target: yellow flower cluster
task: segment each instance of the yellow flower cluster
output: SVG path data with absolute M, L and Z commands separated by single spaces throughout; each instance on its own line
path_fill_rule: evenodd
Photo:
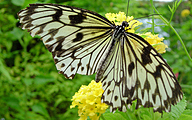
M 126 28 L 127 32 L 135 33 L 135 27 L 140 26 L 138 25 L 144 24 L 138 21 L 139 20 L 134 20 L 133 16 L 129 17 L 131 16 L 127 16 L 127 19 L 125 14 L 124 12 L 120 12 L 117 14 L 113 13 L 109 13 L 105 14 L 106 18 L 110 20 L 111 21 L 113 21 L 116 25 L 120 25 L 122 22 L 126 20 L 128 23 L 129 21 L 129 27 Z M 164 38 L 159 38 L 157 33 L 157 35 L 154 35 L 150 32 L 148 32 L 144 34 L 137 34 L 141 36 L 142 36 L 145 40 L 149 42 L 149 44 L 150 44 L 160 53 L 164 53 L 167 51 L 164 49 L 169 47 L 162 42 Z
M 102 93 L 105 91 L 102 88 L 102 83 L 100 82 L 96 83 L 93 79 L 90 84 L 88 86 L 82 85 L 79 90 L 80 91 L 76 92 L 72 99 L 72 106 L 71 104 L 70 108 L 75 108 L 73 107 L 78 106 L 78 114 L 80 117 L 80 119 L 78 120 L 87 120 L 88 115 L 91 120 L 98 120 L 102 113 L 106 112 L 105 111 L 108 107 L 109 106 L 104 103 L 101 103 L 101 99 Z
M 163 37 L 161 38 L 158 37 L 158 34 L 154 35 L 150 32 L 146 32 L 148 33 L 142 34 L 140 35 L 143 36 L 146 41 L 154 47 L 157 51 L 157 52 L 161 53 L 165 53 L 167 51 L 164 49 L 169 47 L 162 42 L 164 38 Z
M 187 17 L 190 13 L 191 12 L 187 9 L 183 9 L 185 10 L 182 10 L 181 15 L 183 17 Z
M 129 22 L 129 27 L 125 28 L 127 31 L 128 32 L 135 33 L 135 32 L 134 28 L 138 26 L 144 24 L 136 20 L 135 21 L 133 16 L 127 16 L 127 19 L 125 13 L 123 12 L 119 12 L 118 14 L 116 13 L 117 14 L 113 13 L 106 13 L 105 15 L 107 19 L 114 22 L 116 26 L 117 25 L 121 25 L 122 22 L 126 20 L 127 21 Z

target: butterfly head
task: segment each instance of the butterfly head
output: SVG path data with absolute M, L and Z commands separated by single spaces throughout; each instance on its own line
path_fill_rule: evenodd
M 129 27 L 129 23 L 127 21 L 123 21 L 121 25 L 125 30 L 127 26 L 128 27 Z
M 120 36 L 126 31 L 129 26 L 129 23 L 127 21 L 123 21 L 121 25 L 117 25 L 115 29 L 114 36 L 116 38 L 122 37 Z
M 131 32 L 133 31 L 135 27 L 134 25 L 137 24 L 137 22 L 131 22 L 133 21 L 126 22 L 128 21 L 123 21 L 121 25 L 126 32 Z M 134 33 L 136 31 L 133 32 Z M 130 22 L 130 23 L 129 24 L 129 22 Z M 137 26 L 138 25 L 136 25 L 136 26 Z
M 120 25 L 124 31 L 128 32 L 128 30 L 132 29 L 129 24 L 129 22 L 125 21 L 123 21 L 121 25 Z

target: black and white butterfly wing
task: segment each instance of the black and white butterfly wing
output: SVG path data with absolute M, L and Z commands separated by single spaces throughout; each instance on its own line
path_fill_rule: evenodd
M 127 109 L 126 105 L 130 106 L 133 101 L 137 99 L 136 109 L 140 107 L 141 105 L 145 107 L 153 107 L 154 111 L 162 112 L 163 111 L 170 112 L 171 108 L 171 105 L 174 105 L 182 99 L 183 95 L 181 88 L 174 74 L 169 66 L 157 51 L 148 43 L 141 37 L 135 34 L 131 33 L 127 33 L 125 32 L 122 36 L 118 43 L 116 44 L 115 49 L 112 53 L 113 54 L 106 59 L 111 62 L 103 63 L 107 65 L 103 69 L 102 73 L 96 77 L 96 81 L 101 81 L 103 86 L 104 92 L 102 97 L 102 101 L 110 105 L 110 109 L 112 112 L 117 109 L 125 112 Z M 102 76 L 102 78 L 99 77 Z
M 111 39 L 111 35 L 113 30 L 114 24 L 113 24 L 105 18 L 98 14 L 90 11 L 78 8 L 68 6 L 64 5 L 48 4 L 30 4 L 30 7 L 20 11 L 18 14 L 23 29 L 27 29 L 31 34 L 32 36 L 37 35 L 41 36 L 41 39 L 45 45 L 52 54 L 57 68 L 60 72 L 64 74 L 66 78 L 73 78 L 76 73 L 87 75 L 90 75 L 95 73 L 100 62 L 108 49 L 110 45 Z
M 57 69 L 64 74 L 66 78 L 73 78 L 76 73 L 87 75 L 90 75 L 97 72 L 96 77 L 96 82 L 101 81 L 104 91 L 102 98 L 102 101 L 110 105 L 111 107 L 111 111 L 115 111 L 117 108 L 121 111 L 126 111 L 126 105 L 130 106 L 133 100 L 137 99 L 137 108 L 142 105 L 145 107 L 154 107 L 154 111 L 163 112 L 161 110 L 170 111 L 171 104 L 175 104 L 182 99 L 182 91 L 171 69 L 161 56 L 156 51 L 153 47 L 142 38 L 135 34 L 126 32 L 118 34 L 114 31 L 118 31 L 115 25 L 108 20 L 97 13 L 82 9 L 63 5 L 49 4 L 31 4 L 28 8 L 21 10 L 18 14 L 23 29 L 27 29 L 31 34 L 32 36 L 39 35 L 48 49 L 52 53 Z M 122 36 L 118 38 L 114 36 Z

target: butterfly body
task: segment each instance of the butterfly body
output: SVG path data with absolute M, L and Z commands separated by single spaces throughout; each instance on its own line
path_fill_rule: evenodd
M 105 70 L 107 66 L 108 61 L 109 63 L 110 56 L 114 56 L 112 55 L 116 47 L 117 42 L 120 42 L 120 39 L 121 41 L 123 36 L 125 33 L 124 34 L 125 30 L 126 32 L 125 27 L 128 27 L 128 23 L 125 21 L 123 21 L 121 25 L 117 25 L 114 29 L 113 32 L 111 40 L 112 39 L 109 49 L 110 50 L 106 50 L 108 51 L 99 66 L 100 66 L 98 70 L 97 69 L 96 79 L 95 77 L 96 82 L 99 82 L 103 77 L 103 76 L 104 71 L 102 70 Z
M 176 79 L 176 78 L 170 67 L 157 51 L 146 41 L 141 37 L 133 33 L 127 32 L 126 27 L 128 27 L 129 23 L 125 21 L 120 25 L 116 25 L 104 17 L 94 12 L 79 8 L 64 5 L 48 4 L 31 4 L 28 8 L 21 10 L 18 14 L 23 29 L 27 29 L 31 34 L 32 36 L 37 35 L 41 36 L 41 39 L 49 51 L 51 52 L 57 68 L 66 78 L 74 78 L 76 73 L 86 75 L 90 75 L 96 73 L 96 82 L 101 81 L 104 92 L 101 100 L 111 106 L 111 111 L 115 111 L 117 109 L 121 111 L 125 111 L 131 105 L 133 101 L 137 99 L 137 103 L 136 108 L 138 108 L 142 105 L 145 107 L 154 107 L 154 111 L 162 112 L 163 111 L 169 112 L 171 109 L 171 105 L 174 105 L 182 99 L 183 94 L 180 86 Z

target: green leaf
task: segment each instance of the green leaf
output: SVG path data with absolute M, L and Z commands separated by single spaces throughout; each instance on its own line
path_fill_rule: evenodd
M 152 120 L 152 118 L 147 115 L 143 115 L 143 120 Z
M 50 82 L 54 82 L 56 80 L 51 76 L 46 76 L 40 75 L 42 76 L 36 76 L 34 80 L 34 83 L 39 85 L 42 84 L 46 84 Z
M 6 79 L 10 81 L 11 83 L 12 80 L 10 75 L 8 71 L 4 65 L 3 62 L 4 62 L 0 57 L 0 73 L 2 73 L 2 75 L 6 77 Z
M 183 99 L 178 103 L 176 104 L 178 105 L 173 106 L 172 104 L 171 108 L 171 112 L 165 114 L 162 116 L 169 116 L 175 118 L 173 119 L 178 119 L 180 117 L 184 110 L 187 104 L 186 103 L 185 96 L 183 96 Z
M 152 110 L 150 111 L 154 111 L 151 109 L 153 108 L 146 108 L 142 107 L 138 109 L 137 112 L 141 119 L 142 118 L 144 120 L 150 120 L 152 117 L 150 112 L 149 113 L 150 109 Z M 152 113 L 152 114 L 153 114 L 154 113 Z
M 50 119 L 50 117 L 47 110 L 40 104 L 36 104 L 32 106 L 32 110 L 37 113 L 44 115 L 46 118 Z
M 181 114 L 189 115 L 192 116 L 192 110 L 184 110 L 185 111 Z
M 22 79 L 25 85 L 28 86 L 32 85 L 33 81 L 33 79 L 29 78 L 24 78 Z
M 4 100 L 7 105 L 9 105 L 10 108 L 11 106 L 11 108 L 19 110 L 20 109 L 19 100 L 15 97 L 2 97 L 4 98 L 0 98 Z
M 57 99 L 54 105 L 54 107 L 56 107 L 62 102 L 66 99 L 62 97 L 61 97 Z
M 34 113 L 33 111 L 28 111 L 27 113 L 27 117 L 23 119 L 28 120 L 47 120 L 47 119 L 38 113 Z
M 192 116 L 191 115 L 181 114 L 181 115 L 178 120 L 192 120 Z
M 107 120 L 117 120 L 117 118 L 120 120 L 129 120 L 125 118 L 124 117 L 121 113 L 113 113 L 115 114 L 111 113 L 105 113 L 104 115 L 103 113 L 103 117 Z M 103 120 L 105 119 L 102 119 L 102 116 L 100 119 Z M 122 113 L 123 113 L 123 112 L 122 111 Z M 124 114 L 125 114 L 125 113 L 124 112 Z
M 180 118 L 178 117 L 182 114 L 180 113 L 183 113 L 184 109 L 185 109 L 187 104 L 185 98 L 185 96 L 183 96 L 183 99 L 178 103 L 176 104 L 178 105 L 172 106 L 171 112 L 173 116 L 173 117 L 178 118 Z
M 12 3 L 17 6 L 22 6 L 24 4 L 25 0 L 11 0 Z
M 19 28 L 16 27 L 15 26 L 11 32 L 13 38 L 14 36 L 15 40 L 21 39 L 24 34 L 23 30 Z

